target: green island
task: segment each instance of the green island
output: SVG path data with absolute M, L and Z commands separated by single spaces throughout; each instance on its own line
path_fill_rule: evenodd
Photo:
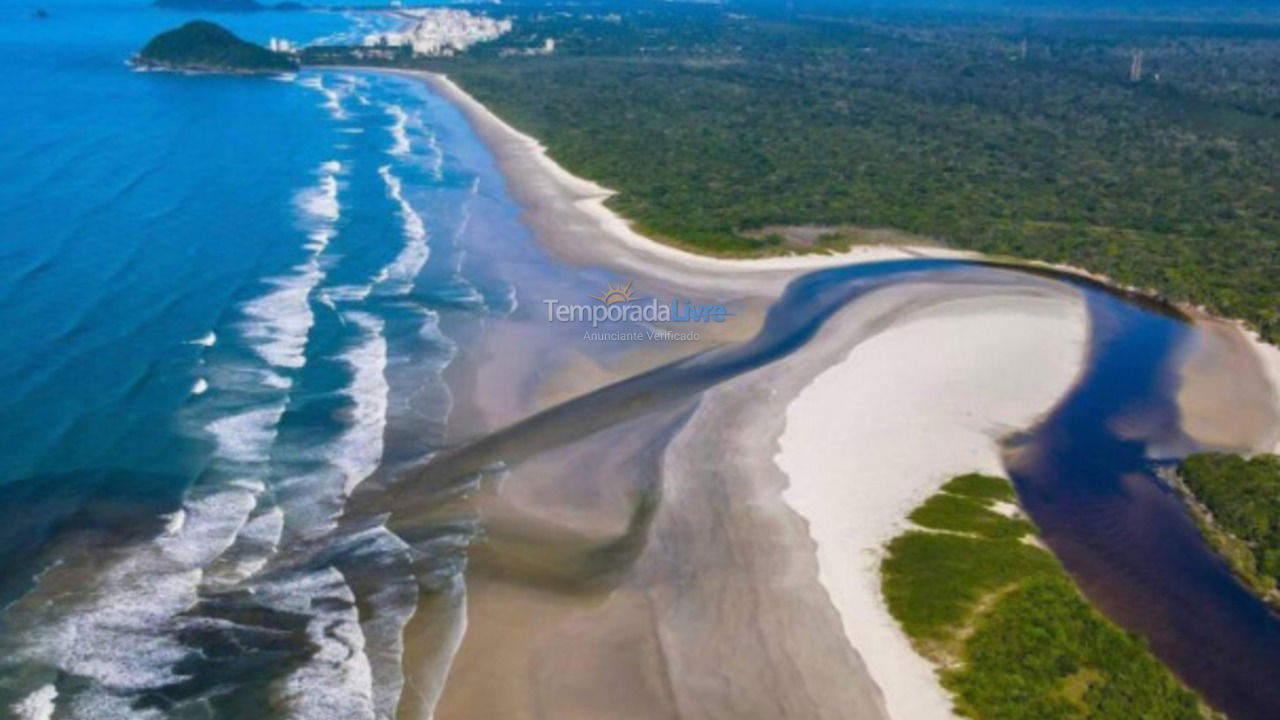
M 1184 460 L 1174 480 L 1208 541 L 1222 554 L 1236 573 L 1256 592 L 1275 607 L 1280 608 L 1280 457 L 1268 453 L 1249 458 L 1224 453 L 1203 453 L 1193 455 Z
M 137 67 L 210 72 L 256 73 L 273 73 L 294 71 L 300 66 L 297 59 L 288 54 L 275 52 L 241 39 L 221 26 L 205 21 L 192 21 L 172 30 L 160 34 L 149 41 L 132 61 Z
M 828 250 L 892 236 L 1081 267 L 1128 285 L 1248 321 L 1272 342 L 1280 339 L 1280 85 L 1273 80 L 1280 57 L 1280 30 L 1273 9 L 1235 15 L 1179 3 L 1150 4 L 1089 15 L 1091 6 L 1056 6 L 1052 12 L 1003 4 L 991 11 L 919 7 L 893 10 L 840 2 L 689 4 L 640 1 L 524 4 L 514 0 L 491 12 L 513 18 L 514 31 L 455 58 L 413 57 L 406 49 L 310 48 L 303 62 L 407 66 L 444 72 L 503 118 L 540 139 L 566 169 L 620 191 L 608 203 L 650 236 L 703 252 L 733 256 Z M 548 37 L 556 41 L 553 54 L 533 52 Z
M 1216 717 L 1153 656 L 1143 640 L 1114 626 L 1087 603 L 1052 554 L 1039 545 L 1034 526 L 1016 512 L 1016 496 L 1009 483 L 1001 478 L 972 474 L 954 478 L 909 516 L 916 527 L 890 541 L 883 565 L 882 588 L 889 608 L 919 652 L 936 664 L 944 687 L 952 693 L 958 714 L 981 720 L 1115 719 L 1173 720 Z

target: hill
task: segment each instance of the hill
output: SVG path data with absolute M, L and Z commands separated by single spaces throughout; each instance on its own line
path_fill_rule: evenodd
M 173 30 L 159 34 L 149 42 L 133 60 L 134 64 L 141 67 L 219 72 L 255 73 L 262 72 L 285 72 L 298 69 L 298 61 L 290 55 L 271 51 L 258 45 L 243 40 L 221 26 L 205 21 L 193 21 Z

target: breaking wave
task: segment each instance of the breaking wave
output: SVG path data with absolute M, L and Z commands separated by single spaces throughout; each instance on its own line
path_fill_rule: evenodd
M 387 106 L 387 111 L 395 121 L 389 130 L 395 142 L 389 151 L 392 155 L 403 155 L 409 153 L 411 149 L 411 144 L 407 135 L 406 126 L 409 118 L 407 113 L 398 105 L 393 104 Z
M 405 293 L 411 290 L 414 281 L 424 266 L 430 254 L 425 225 L 422 218 L 404 197 L 402 181 L 392 173 L 389 165 L 384 165 L 379 168 L 379 173 L 386 185 L 388 194 L 399 206 L 399 216 L 402 222 L 405 245 L 393 261 L 385 267 L 381 275 L 382 282 L 392 293 Z

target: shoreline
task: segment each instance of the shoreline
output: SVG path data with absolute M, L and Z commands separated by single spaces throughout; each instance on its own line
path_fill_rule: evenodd
M 948 694 L 887 612 L 879 592 L 879 554 L 913 506 L 953 475 L 976 470 L 1005 475 L 998 438 L 1034 424 L 1070 389 L 1084 366 L 1089 324 L 1082 300 L 1060 283 L 1041 280 L 1042 291 L 1030 299 L 1006 288 L 988 289 L 988 297 L 963 299 L 964 292 L 912 289 L 916 302 L 943 309 L 911 312 L 862 338 L 866 325 L 850 318 L 871 312 L 865 299 L 845 310 L 783 366 L 769 366 L 747 374 L 766 394 L 743 404 L 743 378 L 707 390 L 690 423 L 667 445 L 664 480 L 696 470 L 690 438 L 713 437 L 710 461 L 725 461 L 752 478 L 744 500 L 772 518 L 772 540 L 786 546 L 771 555 L 770 572 L 782 571 L 794 583 L 783 596 L 770 583 L 771 573 L 739 568 L 759 602 L 773 609 L 803 605 L 812 617 L 796 615 L 839 635 L 845 650 L 826 648 L 850 674 L 842 680 L 859 688 L 859 717 L 953 717 Z M 458 108 L 493 155 L 540 246 L 567 265 L 607 268 L 640 276 L 650 286 L 699 294 L 726 293 L 730 299 L 772 300 L 798 274 L 823 267 L 902 258 L 937 257 L 981 259 L 979 254 L 931 247 L 861 246 L 839 254 L 797 254 L 764 258 L 730 259 L 698 255 L 642 236 L 603 204 L 614 192 L 568 172 L 549 157 L 543 144 L 507 124 L 442 74 L 359 67 L 409 76 L 423 81 Z M 894 388 L 902 366 L 934 360 L 938 333 L 958 341 L 962 335 L 990 349 L 964 363 L 928 367 L 911 398 L 924 404 L 878 402 L 877 413 L 849 413 L 844 392 Z M 648 601 L 662 655 L 673 673 L 696 672 L 709 654 L 723 662 L 744 656 L 705 634 L 696 649 L 664 625 L 663 605 Z M 839 472 L 860 464 L 854 453 L 882 452 L 883 470 L 871 482 L 874 499 L 848 494 Z M 994 373 L 964 397 L 982 408 L 950 416 L 936 412 L 931 402 L 964 378 L 965 371 Z M 821 446 L 828 429 L 884 421 L 886 413 L 896 424 L 895 442 L 868 442 L 875 428 L 843 445 Z M 1280 381 L 1280 350 L 1251 339 L 1250 345 L 1273 392 Z M 909 446 L 932 421 L 934 432 L 953 434 L 925 457 Z M 778 638 L 776 651 L 789 659 L 814 660 L 813 648 L 780 647 L 795 638 Z M 705 703 L 673 686 L 666 689 L 682 711 Z M 1032 262 L 1027 265 L 1070 273 L 1111 285 L 1107 280 L 1077 269 Z M 804 680 L 797 696 L 821 697 L 820 686 L 828 680 Z M 742 427 L 729 431 L 698 420 L 709 415 Z M 582 377 L 556 390 L 561 397 L 573 396 Z M 753 464 L 731 460 L 727 447 L 754 458 Z M 767 454 L 750 455 L 747 437 Z M 855 573 L 846 568 L 856 556 L 864 559 Z M 816 717 L 812 706 L 804 713 L 777 716 Z M 757 678 L 757 693 L 772 685 Z M 1209 373 L 1201 367 L 1182 378 Z M 819 591 L 825 614 L 813 601 Z M 919 391 L 933 381 L 933 393 Z M 1240 344 L 1225 351 L 1240 355 Z
M 477 134 L 493 153 L 507 181 L 510 194 L 526 208 L 525 217 L 548 252 L 573 265 L 594 264 L 637 273 L 648 279 L 699 292 L 727 289 L 742 291 L 745 285 L 753 295 L 777 295 L 791 278 L 802 272 L 852 263 L 914 258 L 980 259 L 979 253 L 928 246 L 857 246 L 840 253 L 792 254 L 758 258 L 724 258 L 698 254 L 645 237 L 603 203 L 617 192 L 570 173 L 550 157 L 544 144 L 508 124 L 445 75 L 423 71 L 388 70 L 423 81 L 461 110 Z M 555 226 L 553 219 L 569 221 Z

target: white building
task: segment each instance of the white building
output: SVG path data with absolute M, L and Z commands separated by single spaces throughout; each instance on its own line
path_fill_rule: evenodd
M 451 55 L 464 50 L 474 44 L 493 40 L 510 31 L 513 23 L 508 19 L 496 19 L 462 10 L 450 9 L 411 9 L 398 12 L 410 20 L 409 26 L 397 31 L 371 34 L 363 38 L 363 45 L 373 47 L 380 46 L 395 47 L 410 46 L 415 55 Z
M 282 38 L 270 37 L 268 45 L 268 49 L 274 52 L 287 53 L 298 53 L 298 48 L 294 43 Z

